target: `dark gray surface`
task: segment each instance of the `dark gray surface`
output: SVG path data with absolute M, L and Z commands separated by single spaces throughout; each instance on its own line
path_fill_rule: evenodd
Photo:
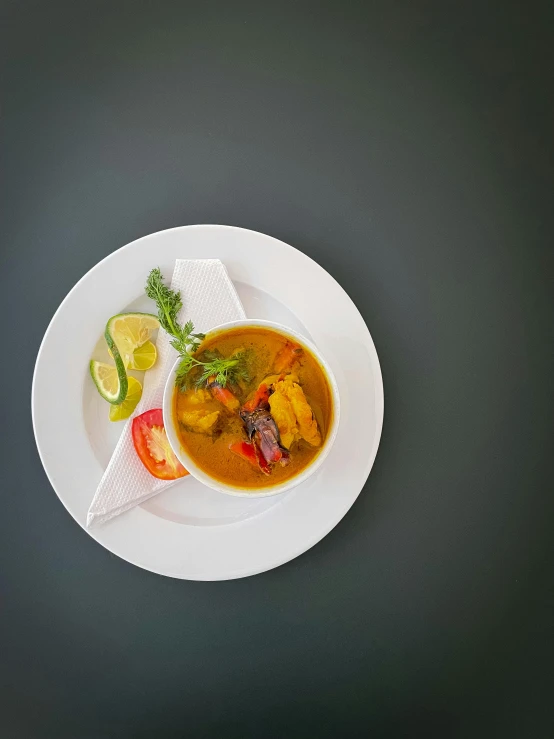
M 377 4 L 87 3 L 3 2 L 1 8 L 3 85 L 1 241 L 2 391 L 1 623 L 2 627 L 0 734 L 4 737 L 346 737 L 369 736 L 544 737 L 552 735 L 552 490 L 550 456 L 552 363 L 550 319 L 552 156 L 552 14 L 544 4 L 394 2 Z M 168 227 L 196 222 L 233 224 L 264 231 L 298 247 L 328 269 L 352 296 L 370 327 L 382 364 L 386 396 L 385 430 L 373 472 L 358 502 L 335 530 L 310 552 L 277 570 L 246 580 L 214 584 L 172 581 L 141 571 L 104 551 L 70 519 L 48 484 L 33 443 L 29 390 L 38 345 L 56 307 L 76 281 L 101 258 L 139 236 Z

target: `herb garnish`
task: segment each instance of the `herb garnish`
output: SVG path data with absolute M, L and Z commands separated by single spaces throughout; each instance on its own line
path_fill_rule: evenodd
M 172 337 L 171 344 L 182 357 L 176 372 L 176 384 L 183 390 L 191 387 L 193 383 L 197 386 L 205 385 L 210 377 L 224 388 L 228 382 L 235 383 L 248 380 L 248 375 L 245 366 L 245 353 L 237 353 L 227 359 L 214 352 L 205 351 L 199 357 L 193 356 L 206 336 L 202 333 L 194 333 L 194 325 L 190 320 L 183 326 L 179 325 L 177 315 L 182 307 L 182 302 L 180 292 L 172 290 L 164 284 L 160 268 L 155 268 L 149 274 L 145 290 L 148 297 L 156 302 L 158 309 L 158 318 L 163 329 Z

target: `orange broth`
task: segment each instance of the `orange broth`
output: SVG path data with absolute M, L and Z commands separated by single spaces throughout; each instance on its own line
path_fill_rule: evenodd
M 303 439 L 296 440 L 290 447 L 290 463 L 286 466 L 274 464 L 270 475 L 263 474 L 261 470 L 229 450 L 229 444 L 239 441 L 248 441 L 244 425 L 237 411 L 231 412 L 211 396 L 201 405 L 208 411 L 219 411 L 218 420 L 210 434 L 191 430 L 179 420 L 183 413 L 191 409 L 188 394 L 174 389 L 174 421 L 182 447 L 195 461 L 198 466 L 216 480 L 242 488 L 263 488 L 282 483 L 300 473 L 317 455 L 324 444 L 332 419 L 332 400 L 328 381 L 323 369 L 317 360 L 307 348 L 297 343 L 303 349 L 290 371 L 295 374 L 317 421 L 322 440 L 321 445 L 315 448 Z M 273 373 L 276 357 L 290 339 L 277 331 L 263 327 L 240 327 L 219 333 L 205 340 L 195 356 L 201 356 L 206 349 L 219 351 L 223 357 L 228 357 L 236 350 L 244 350 L 246 354 L 249 380 L 241 386 L 228 386 L 242 404 L 251 397 L 264 378 Z

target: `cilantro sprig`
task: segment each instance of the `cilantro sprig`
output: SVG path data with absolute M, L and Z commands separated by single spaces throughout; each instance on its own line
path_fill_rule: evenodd
M 182 389 L 187 389 L 193 385 L 200 386 L 205 385 L 211 377 L 224 388 L 228 382 L 235 383 L 249 378 L 245 365 L 245 356 L 243 352 L 234 354 L 231 358 L 225 358 L 217 353 L 207 351 L 197 358 L 195 354 L 206 334 L 194 331 L 194 324 L 189 320 L 182 327 L 178 320 L 178 314 L 183 305 L 180 292 L 171 290 L 163 281 L 163 277 L 159 268 L 151 269 L 145 288 L 147 296 L 156 302 L 161 327 L 172 337 L 170 343 L 182 357 L 176 373 L 176 384 Z

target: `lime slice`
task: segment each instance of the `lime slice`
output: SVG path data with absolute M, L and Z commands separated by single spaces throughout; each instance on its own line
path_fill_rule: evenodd
M 111 405 L 109 412 L 110 421 L 118 421 L 126 419 L 133 413 L 142 395 L 142 385 L 138 380 L 131 376 L 128 376 L 128 391 L 124 401 L 117 405 Z
M 146 371 L 154 365 L 157 359 L 157 352 L 156 345 L 150 341 L 147 342 L 135 350 L 131 358 L 131 364 L 125 369 L 132 369 L 138 371 Z M 109 355 L 113 358 L 112 352 L 108 349 Z
M 115 358 L 114 345 L 118 351 L 125 366 L 131 366 L 133 353 L 139 347 L 146 343 L 151 337 L 153 332 L 159 328 L 159 321 L 154 315 L 145 313 L 121 313 L 110 318 L 106 326 L 105 335 L 108 346 Z
M 128 389 L 128 378 L 120 356 L 116 349 L 114 356 L 116 366 L 93 360 L 90 363 L 90 372 L 93 380 L 101 396 L 111 404 L 116 404 L 121 402 L 126 397 Z
M 146 341 L 143 345 L 134 350 L 128 368 L 139 371 L 146 371 L 153 367 L 157 358 L 157 352 L 155 344 L 150 341 Z

